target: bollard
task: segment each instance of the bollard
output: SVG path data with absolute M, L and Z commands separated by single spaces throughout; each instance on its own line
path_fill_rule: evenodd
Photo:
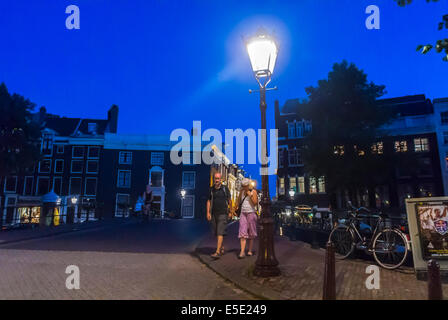
M 439 264 L 434 260 L 432 259 L 428 261 L 428 300 L 443 300 L 443 293 L 442 289 Z
M 324 277 L 323 290 L 323 300 L 336 300 L 336 292 L 335 269 L 335 250 L 333 242 L 328 242 L 326 246 L 325 263 Z

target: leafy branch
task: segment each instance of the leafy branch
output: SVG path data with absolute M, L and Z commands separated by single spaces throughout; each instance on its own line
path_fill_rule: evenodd
M 422 45 L 418 45 L 416 49 L 417 51 L 421 51 L 422 55 L 430 52 L 434 47 L 437 53 L 445 52 L 444 53 L 443 61 L 448 62 L 448 38 L 444 38 L 446 39 L 437 40 L 435 46 L 431 44 Z M 448 13 L 442 17 L 442 21 L 438 23 L 438 30 L 448 29 Z M 412 3 L 412 0 L 395 0 L 399 6 L 405 6 Z M 437 2 L 440 0 L 426 0 L 426 2 Z

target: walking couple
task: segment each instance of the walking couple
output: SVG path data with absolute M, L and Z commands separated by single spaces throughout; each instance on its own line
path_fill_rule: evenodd
M 246 255 L 246 242 L 248 247 L 247 256 L 251 256 L 254 254 L 253 249 L 254 240 L 257 235 L 257 220 L 258 196 L 256 191 L 250 183 L 250 179 L 244 178 L 242 182 L 242 187 L 238 198 L 236 207 L 232 208 L 230 191 L 227 186 L 222 185 L 222 178 L 220 173 L 214 173 L 214 183 L 210 190 L 210 194 L 207 203 L 207 219 L 211 224 L 214 235 L 217 237 L 217 245 L 216 252 L 211 255 L 211 257 L 217 259 L 221 257 L 225 251 L 223 241 L 226 231 L 227 223 L 233 216 L 235 212 L 239 212 L 239 232 L 238 237 L 240 240 L 240 251 L 238 258 L 243 259 Z

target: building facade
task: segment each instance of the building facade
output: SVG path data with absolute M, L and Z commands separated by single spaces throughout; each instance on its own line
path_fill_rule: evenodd
M 282 113 L 277 101 L 275 108 L 275 119 L 276 127 L 279 131 L 279 146 L 277 182 L 277 199 L 282 200 L 291 200 L 288 191 L 295 190 L 294 200 L 300 204 L 323 207 L 344 208 L 348 199 L 360 206 L 364 206 L 389 209 L 393 212 L 401 212 L 404 208 L 404 199 L 414 197 L 438 196 L 446 194 L 446 181 L 447 171 L 446 158 L 448 150 L 448 112 L 448 106 L 447 99 L 436 99 L 433 103 L 423 95 L 418 95 L 389 99 L 379 100 L 380 105 L 385 108 L 392 108 L 397 117 L 391 124 L 381 128 L 377 143 L 372 150 L 380 155 L 391 155 L 394 160 L 394 167 L 386 184 L 358 190 L 356 194 L 350 193 L 346 190 L 339 190 L 331 194 L 327 194 L 325 177 L 311 177 L 306 173 L 301 157 L 301 149 L 304 143 L 304 137 L 312 128 L 312 124 L 305 119 L 301 119 L 294 113 Z M 299 100 L 289 100 L 284 104 L 283 109 L 291 110 L 290 105 L 295 104 L 300 107 Z M 405 163 L 413 163 L 417 170 L 412 170 Z M 447 137 L 446 147 L 443 138 L 445 132 Z M 442 122 L 442 116 L 447 116 L 446 122 Z
M 117 132 L 118 106 L 113 106 L 109 109 L 107 119 L 92 119 L 70 118 L 61 117 L 46 113 L 43 107 L 34 116 L 35 120 L 41 125 L 41 158 L 35 167 L 27 169 L 25 175 L 13 175 L 1 178 L 0 203 L 2 210 L 1 221 L 3 225 L 22 223 L 37 223 L 40 217 L 42 204 L 41 197 L 52 190 L 60 197 L 60 214 L 66 222 L 67 218 L 73 222 L 83 221 L 89 218 L 94 218 L 94 211 L 89 209 L 95 201 L 98 187 L 99 166 L 106 132 Z

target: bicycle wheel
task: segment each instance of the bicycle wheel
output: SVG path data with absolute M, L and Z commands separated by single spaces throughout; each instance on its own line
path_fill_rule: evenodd
M 354 236 L 351 230 L 347 227 L 337 227 L 333 229 L 329 236 L 329 241 L 333 243 L 335 247 L 336 258 L 341 260 L 349 257 L 353 253 L 355 246 L 355 241 Z
M 382 267 L 386 269 L 395 269 L 401 266 L 405 261 L 407 257 L 408 253 L 407 240 L 404 235 L 400 232 L 394 229 L 384 229 L 375 236 L 373 243 L 373 255 L 377 263 Z

